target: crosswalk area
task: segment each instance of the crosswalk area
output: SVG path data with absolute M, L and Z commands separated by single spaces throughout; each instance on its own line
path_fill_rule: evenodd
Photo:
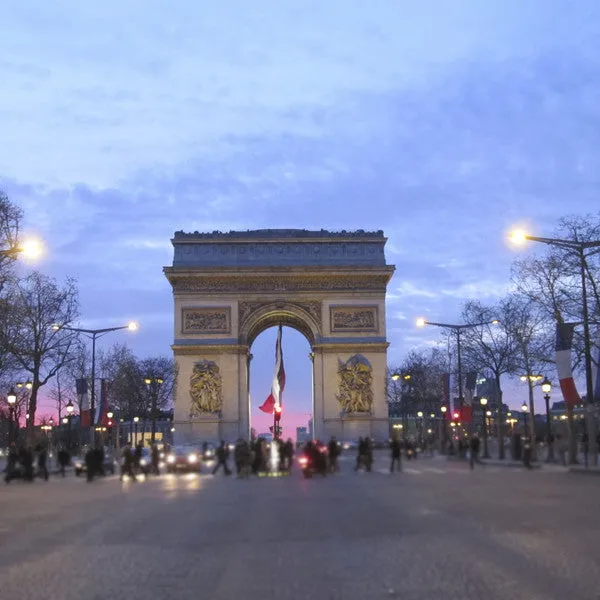
M 472 472 L 466 464 L 459 467 L 448 467 L 423 465 L 415 466 L 407 466 L 403 465 L 400 473 L 394 473 L 394 475 L 419 476 L 463 477 L 464 476 L 470 476 L 474 473 L 496 474 L 517 475 L 524 475 L 551 474 L 557 471 L 550 469 L 534 469 L 530 470 L 523 468 L 516 467 L 484 466 L 477 466 Z M 372 473 L 389 476 L 391 475 L 389 467 L 380 466 L 373 466 Z M 369 474 L 362 470 L 357 473 L 362 473 Z

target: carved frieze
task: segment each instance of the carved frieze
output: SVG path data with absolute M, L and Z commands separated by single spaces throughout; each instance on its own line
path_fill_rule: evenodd
M 330 328 L 331 332 L 378 332 L 378 306 L 330 306 Z
M 217 275 L 196 277 L 192 276 L 171 274 L 167 270 L 167 275 L 175 292 L 265 292 L 269 293 L 280 292 L 319 291 L 376 291 L 385 292 L 388 281 L 393 273 L 376 274 L 367 276 L 363 275 L 352 276 L 354 275 L 322 277 L 311 275 L 292 277 L 267 276 L 261 277 L 226 277 Z
M 338 392 L 336 396 L 342 410 L 346 413 L 370 413 L 372 408 L 373 400 L 372 377 L 372 367 L 368 360 L 362 354 L 355 354 L 345 362 L 338 359 Z
M 218 413 L 222 408 L 222 380 L 219 367 L 215 362 L 207 360 L 203 360 L 198 362 L 194 365 L 192 374 L 190 378 L 190 394 L 191 400 L 189 418 L 197 418 L 209 414 Z
M 201 307 L 197 308 L 182 308 L 182 334 L 227 334 L 231 333 L 231 311 L 230 307 Z

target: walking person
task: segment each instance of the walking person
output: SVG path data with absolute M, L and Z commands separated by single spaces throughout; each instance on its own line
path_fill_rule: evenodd
M 479 457 L 480 441 L 478 435 L 472 435 L 470 442 L 470 469 L 473 470 L 475 462 L 480 463 Z
M 391 442 L 390 446 L 391 456 L 390 473 L 394 474 L 395 466 L 397 471 L 401 473 L 401 457 L 402 447 L 400 441 L 395 436 Z
M 134 455 L 130 445 L 128 443 L 123 450 L 121 470 L 120 477 L 120 481 L 123 481 L 125 474 L 133 481 L 137 481 L 134 469 Z
M 153 475 L 160 475 L 159 464 L 160 466 L 160 454 L 157 444 L 153 444 L 151 452 L 151 471 Z
M 338 459 L 340 452 L 340 447 L 335 437 L 336 436 L 332 436 L 328 444 L 329 468 L 330 473 L 340 472 L 339 463 Z
M 48 481 L 49 475 L 47 468 L 47 453 L 45 448 L 41 446 L 36 447 L 37 454 L 38 476 L 43 477 L 45 481 Z
M 212 473 L 214 476 L 222 465 L 224 473 L 227 476 L 231 474 L 231 472 L 228 466 L 227 462 L 229 455 L 229 449 L 224 440 L 222 440 L 219 446 L 216 451 L 217 463 L 214 468 Z

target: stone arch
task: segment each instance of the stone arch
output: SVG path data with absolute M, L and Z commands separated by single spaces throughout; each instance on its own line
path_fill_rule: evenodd
M 367 435 L 379 439 L 387 438 L 389 425 L 385 391 L 387 347 L 385 309 L 385 293 L 395 267 L 386 263 L 384 251 L 386 240 L 383 232 L 347 231 L 338 232 L 282 229 L 201 233 L 176 232 L 172 241 L 174 248 L 173 264 L 163 270 L 172 287 L 174 303 L 174 339 L 172 347 L 178 370 L 174 411 L 175 443 L 197 443 L 205 440 L 232 439 L 250 434 L 250 347 L 258 335 L 271 326 L 287 325 L 301 332 L 309 342 L 313 367 L 313 411 L 314 435 L 322 439 L 335 435 L 340 439 L 354 439 Z M 357 355 L 364 356 L 371 366 L 369 411 L 341 411 L 340 392 L 343 384 L 338 367 Z M 190 414 L 194 366 L 203 360 L 216 365 L 222 381 L 220 397 L 222 410 L 218 412 L 200 411 Z M 350 387 L 351 399 L 356 397 L 356 382 L 350 379 L 345 385 Z
M 264 331 L 273 326 L 284 325 L 294 328 L 305 336 L 312 348 L 322 338 L 322 323 L 319 321 L 304 308 L 296 303 L 280 302 L 269 302 L 262 304 L 258 303 L 250 309 L 244 320 L 240 322 L 239 343 L 251 347 L 255 339 Z

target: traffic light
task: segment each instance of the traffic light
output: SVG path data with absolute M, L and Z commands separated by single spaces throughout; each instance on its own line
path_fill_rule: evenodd
M 274 418 L 276 423 L 279 423 L 281 419 L 282 409 L 283 408 L 279 405 L 280 406 L 276 406 L 274 410 Z

